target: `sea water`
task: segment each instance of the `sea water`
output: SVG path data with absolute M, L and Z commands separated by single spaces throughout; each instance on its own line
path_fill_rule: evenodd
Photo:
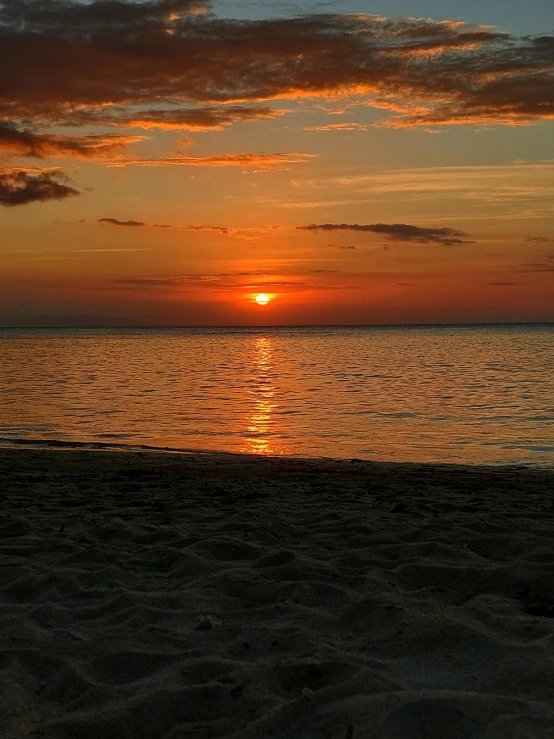
M 0 329 L 0 443 L 82 443 L 123 447 L 149 446 L 174 449 L 224 451 L 266 455 L 291 455 L 400 461 L 476 464 L 517 464 L 554 467 L 554 325 L 372 327 L 99 329 Z

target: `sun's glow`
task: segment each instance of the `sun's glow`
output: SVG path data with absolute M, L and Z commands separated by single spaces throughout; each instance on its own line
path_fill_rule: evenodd
M 255 301 L 256 301 L 258 305 L 266 305 L 269 301 L 270 300 L 267 294 L 263 293 L 262 293 L 255 296 Z

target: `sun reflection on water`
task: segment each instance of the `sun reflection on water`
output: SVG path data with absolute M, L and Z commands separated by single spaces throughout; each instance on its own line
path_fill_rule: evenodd
M 273 359 L 273 343 L 271 339 L 266 337 L 257 337 L 253 344 L 251 375 L 251 386 L 249 392 L 249 401 L 253 403 L 253 409 L 249 419 L 245 444 L 241 451 L 252 454 L 265 455 L 281 454 L 278 443 L 275 437 L 275 421 L 274 412 L 277 407 L 275 400 L 275 389 L 272 381 Z

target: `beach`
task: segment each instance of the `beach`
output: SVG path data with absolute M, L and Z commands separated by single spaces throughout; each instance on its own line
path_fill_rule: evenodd
M 0 737 L 163 739 L 228 737 L 238 739 L 550 739 L 554 738 L 554 471 L 517 467 L 484 467 L 382 463 L 354 460 L 275 458 L 228 454 L 187 454 L 32 447 L 0 449 L 1 508 L 0 525 Z

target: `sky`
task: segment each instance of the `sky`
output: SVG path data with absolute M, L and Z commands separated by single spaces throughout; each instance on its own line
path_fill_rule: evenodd
M 504 0 L 341 0 L 325 2 L 240 2 L 217 0 L 0 0 L 0 325 L 286 325 L 460 323 L 554 321 L 554 17 L 550 0 L 509 3 Z M 258 294 L 269 296 L 266 306 L 255 302 Z

